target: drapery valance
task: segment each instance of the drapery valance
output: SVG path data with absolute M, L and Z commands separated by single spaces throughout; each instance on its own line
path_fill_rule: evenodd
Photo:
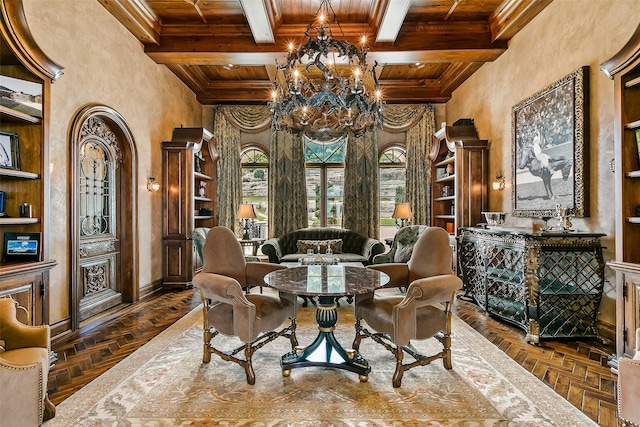
M 250 106 L 242 105 L 240 106 L 228 106 L 218 107 L 222 112 L 227 121 L 243 132 L 252 133 L 258 133 L 268 129 L 271 125 L 271 116 L 269 106 Z
M 392 104 L 384 106 L 384 119 L 383 130 L 393 133 L 405 132 L 418 124 L 419 121 L 423 119 L 425 114 L 430 106 L 433 113 L 433 108 L 431 105 L 423 104 L 412 105 Z

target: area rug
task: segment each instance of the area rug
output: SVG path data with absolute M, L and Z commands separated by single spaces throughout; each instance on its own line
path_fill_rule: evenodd
M 290 377 L 282 377 L 279 361 L 282 354 L 289 350 L 289 341 L 282 337 L 259 350 L 254 357 L 256 385 L 246 384 L 243 368 L 212 355 L 212 363 L 202 364 L 202 310 L 196 309 L 133 354 L 60 404 L 55 418 L 45 423 L 45 427 L 70 426 L 344 426 L 596 426 L 591 420 L 526 371 L 461 320 L 453 316 L 453 370 L 444 369 L 440 359 L 428 366 L 415 368 L 405 373 L 401 388 L 393 389 L 391 382 L 396 360 L 381 346 L 369 340 L 363 340 L 360 351 L 373 368 L 367 383 L 361 383 L 355 373 L 333 369 L 312 367 L 293 369 Z M 317 333 L 314 308 L 300 308 L 298 318 L 298 337 L 301 344 L 310 343 Z M 339 323 L 335 336 L 348 347 L 353 339 L 353 307 L 339 308 Z M 438 344 L 434 339 L 415 343 L 418 349 L 435 352 Z M 230 344 L 237 343 L 234 338 L 223 338 Z

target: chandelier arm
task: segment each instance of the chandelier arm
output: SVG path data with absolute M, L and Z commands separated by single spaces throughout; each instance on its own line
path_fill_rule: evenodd
M 305 33 L 306 40 L 296 49 L 289 48 L 286 64 L 276 64 L 270 108 L 272 116 L 272 127 L 276 130 L 285 130 L 291 133 L 304 133 L 324 141 L 342 134 L 351 133 L 358 136 L 373 128 L 381 128 L 383 121 L 382 108 L 384 104 L 380 95 L 376 73 L 377 61 L 372 68 L 365 62 L 368 51 L 363 42 L 361 48 L 347 41 L 334 39 L 330 20 L 325 20 L 324 14 L 332 13 L 334 22 L 344 35 L 337 16 L 329 0 L 322 0 L 317 12 L 323 12 L 323 17 L 316 27 L 317 37 L 311 37 L 310 30 L 314 23 L 309 24 Z M 345 68 L 337 65 L 341 57 L 352 67 L 353 74 L 349 76 L 345 75 Z

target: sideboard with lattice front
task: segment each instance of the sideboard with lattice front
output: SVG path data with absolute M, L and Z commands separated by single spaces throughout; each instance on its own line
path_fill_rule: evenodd
M 525 330 L 527 342 L 537 343 L 542 339 L 571 338 L 597 338 L 596 317 L 604 286 L 604 264 L 600 239 L 604 235 L 597 233 L 544 233 L 530 233 L 516 229 L 463 227 L 459 236 L 458 254 L 460 267 L 463 275 L 465 295 L 473 300 L 489 314 L 512 323 Z

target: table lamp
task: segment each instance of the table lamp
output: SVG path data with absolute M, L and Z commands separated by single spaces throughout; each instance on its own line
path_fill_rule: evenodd
M 242 220 L 243 233 L 242 240 L 250 240 L 250 227 L 253 220 L 256 216 L 255 206 L 252 204 L 241 204 L 237 212 L 237 217 Z
M 401 228 L 407 226 L 410 218 L 414 217 L 413 216 L 411 209 L 408 203 L 396 203 L 394 211 L 391 217 L 395 219 L 395 223 L 398 228 Z M 399 225 L 398 221 L 399 218 L 401 221 Z

